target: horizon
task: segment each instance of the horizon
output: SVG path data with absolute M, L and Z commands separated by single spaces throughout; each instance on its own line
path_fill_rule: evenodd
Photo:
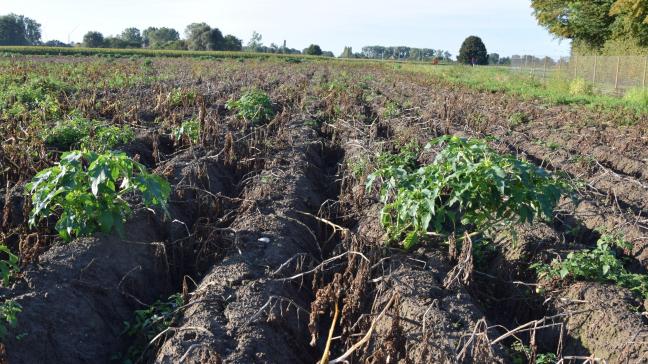
M 440 1 L 404 0 L 396 7 L 386 0 L 349 2 L 334 0 L 327 3 L 306 4 L 295 0 L 280 0 L 255 4 L 245 0 L 237 2 L 218 1 L 207 3 L 202 0 L 176 1 L 172 0 L 131 2 L 123 0 L 94 0 L 78 4 L 71 0 L 63 0 L 56 3 L 42 0 L 8 0 L 0 4 L 0 15 L 14 13 L 31 18 L 42 24 L 42 41 L 80 42 L 87 31 L 99 31 L 105 36 L 117 35 L 128 26 L 143 30 L 149 26 L 174 28 L 182 35 L 187 24 L 203 22 L 220 29 L 224 35 L 231 34 L 241 39 L 246 45 L 254 30 L 261 34 L 265 45 L 286 43 L 289 48 L 303 49 L 312 44 L 319 44 L 323 50 L 339 55 L 345 46 L 351 46 L 356 53 L 363 47 L 377 45 L 440 49 L 448 51 L 455 57 L 463 40 L 472 34 L 481 37 L 490 53 L 497 53 L 502 56 L 529 55 L 559 57 L 570 55 L 570 42 L 557 40 L 535 21 L 529 1 L 497 0 L 487 4 L 474 0 L 464 0 L 450 4 Z M 317 22 L 312 21 L 309 14 L 317 14 Z M 206 13 L 217 14 L 212 16 L 199 15 Z M 414 12 L 410 9 L 422 9 Z

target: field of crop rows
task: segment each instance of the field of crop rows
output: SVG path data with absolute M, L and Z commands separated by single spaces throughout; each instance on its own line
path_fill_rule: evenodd
M 18 56 L 0 59 L 0 243 L 1 362 L 18 363 L 154 362 L 159 363 L 454 363 L 557 363 L 642 363 L 648 356 L 648 119 L 620 108 L 612 111 L 578 106 L 551 106 L 501 93 L 481 92 L 385 64 L 292 60 L 99 59 L 94 57 Z

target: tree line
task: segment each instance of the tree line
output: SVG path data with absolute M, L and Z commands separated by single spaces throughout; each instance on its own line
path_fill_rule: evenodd
M 90 48 L 146 48 L 150 49 L 206 51 L 247 51 L 268 53 L 303 54 L 334 57 L 332 52 L 322 50 L 319 45 L 313 44 L 302 50 L 287 47 L 285 41 L 281 47 L 272 42 L 269 46 L 263 45 L 261 33 L 254 32 L 249 42 L 245 46 L 242 40 L 231 34 L 225 35 L 217 28 L 204 23 L 193 23 L 187 26 L 184 31 L 184 38 L 176 29 L 165 27 L 149 27 L 143 30 L 133 27 L 126 28 L 120 34 L 113 36 L 104 36 L 100 31 L 89 31 L 83 37 L 82 43 L 70 44 L 57 40 L 42 42 L 41 37 L 41 24 L 32 19 L 21 15 L 11 14 L 0 17 L 0 46 L 35 46 L 39 45 L 61 47 L 67 47 L 78 46 Z
M 149 27 L 142 31 L 134 27 L 126 28 L 117 36 L 104 37 L 102 33 L 95 31 L 90 31 L 83 36 L 82 46 L 90 48 L 138 48 L 203 51 L 239 51 L 243 49 L 242 40 L 232 35 L 225 35 L 217 28 L 213 28 L 205 23 L 191 23 L 184 29 L 184 39 L 181 39 L 179 32 L 173 28 L 161 27 Z
M 450 61 L 452 56 L 450 52 L 440 49 L 436 50 L 427 48 L 416 48 L 405 46 L 383 46 L 378 45 L 374 46 L 364 46 L 361 53 L 362 58 L 375 59 L 415 60 L 424 61 L 441 60 L 446 61 Z
M 185 28 L 183 39 L 176 29 L 165 27 L 149 27 L 143 30 L 133 27 L 126 28 L 118 35 L 105 37 L 100 31 L 89 31 L 83 37 L 82 42 L 75 45 L 90 48 L 140 48 L 174 50 L 211 51 L 246 51 L 268 53 L 301 54 L 329 57 L 335 57 L 332 51 L 325 51 L 315 43 L 302 50 L 287 47 L 285 40 L 282 46 L 272 43 L 268 46 L 264 45 L 262 35 L 255 31 L 248 42 L 244 45 L 242 40 L 231 34 L 225 35 L 217 28 L 203 22 L 190 24 Z M 445 62 L 452 62 L 452 54 L 446 50 L 403 46 L 385 46 L 375 45 L 363 47 L 360 53 L 354 53 L 352 47 L 345 47 L 339 58 L 353 58 Z M 37 45 L 69 47 L 74 46 L 58 40 L 41 41 L 41 24 L 23 15 L 10 14 L 0 17 L 0 45 L 10 46 Z M 461 63 L 477 65 L 494 64 L 510 64 L 510 57 L 501 57 L 496 53 L 488 54 L 485 46 L 479 37 L 471 36 L 464 41 L 456 59 Z

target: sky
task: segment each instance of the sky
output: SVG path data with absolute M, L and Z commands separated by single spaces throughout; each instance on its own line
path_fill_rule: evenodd
M 262 35 L 264 44 L 274 43 L 281 45 L 285 39 L 289 48 L 303 49 L 312 43 L 318 44 L 325 50 L 340 54 L 345 46 L 352 46 L 357 53 L 365 45 L 406 46 L 447 50 L 456 56 L 463 40 L 469 35 L 479 35 L 490 53 L 495 52 L 501 55 L 526 54 L 557 57 L 569 55 L 569 41 L 558 41 L 535 21 L 529 0 L 333 0 L 322 1 L 302 0 L 38 0 L 0 0 L 0 14 L 14 13 L 27 16 L 42 24 L 43 40 L 80 41 L 85 33 L 92 30 L 101 31 L 105 36 L 118 34 L 125 28 L 134 26 L 142 30 L 150 26 L 176 28 L 182 35 L 187 24 L 198 22 L 204 22 L 221 30 L 223 34 L 233 34 L 247 42 L 254 30 Z

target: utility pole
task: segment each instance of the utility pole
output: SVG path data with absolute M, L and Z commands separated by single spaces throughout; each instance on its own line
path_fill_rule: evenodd
M 67 42 L 68 40 L 68 45 L 72 44 L 71 43 L 71 35 L 80 25 L 79 23 L 78 25 L 73 28 L 75 29 L 73 29 L 68 33 L 68 37 Z

